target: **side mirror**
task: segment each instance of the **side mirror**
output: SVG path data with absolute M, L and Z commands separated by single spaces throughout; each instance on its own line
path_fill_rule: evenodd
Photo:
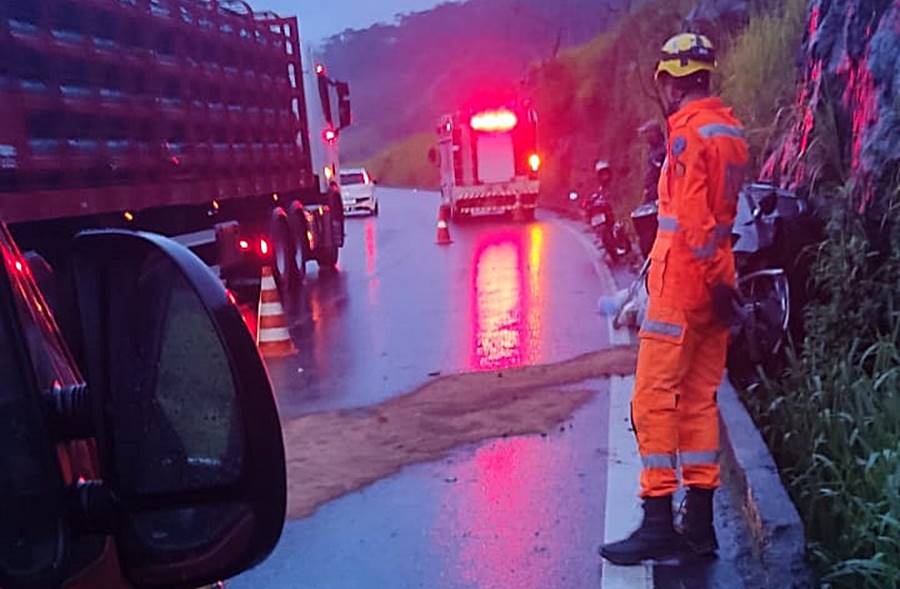
M 350 91 L 349 84 L 342 82 L 336 82 L 336 89 L 338 98 L 339 116 L 339 128 L 344 129 L 348 127 L 352 124 L 352 111 L 350 97 Z
M 105 492 L 110 500 L 114 534 L 123 575 L 138 588 L 195 587 L 233 576 L 262 561 L 272 551 L 282 532 L 286 505 L 285 458 L 279 418 L 265 367 L 237 307 L 231 303 L 222 284 L 191 251 L 159 235 L 113 230 L 79 234 L 73 248 L 73 277 L 81 323 L 83 365 L 88 383 Z

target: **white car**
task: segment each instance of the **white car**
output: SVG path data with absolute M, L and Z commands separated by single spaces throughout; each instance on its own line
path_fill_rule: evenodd
M 362 168 L 342 169 L 340 176 L 340 182 L 343 204 L 345 213 L 366 212 L 372 215 L 378 215 L 379 209 L 374 182 L 366 169 Z

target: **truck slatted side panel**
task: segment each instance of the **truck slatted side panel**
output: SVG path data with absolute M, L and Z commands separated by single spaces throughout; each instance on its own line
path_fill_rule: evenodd
M 9 222 L 139 209 L 310 189 L 314 183 L 304 108 L 300 51 L 296 19 L 254 14 L 248 5 L 236 0 L 32 0 L 0 3 L 0 216 Z

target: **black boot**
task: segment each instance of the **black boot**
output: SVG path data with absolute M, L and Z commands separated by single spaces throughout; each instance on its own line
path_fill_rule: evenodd
M 645 561 L 655 560 L 659 561 L 674 558 L 683 553 L 683 541 L 675 531 L 673 525 L 672 496 L 646 498 L 643 504 L 644 518 L 640 527 L 627 539 L 601 546 L 599 554 L 613 564 L 625 566 L 639 564 Z
M 714 490 L 695 487 L 690 487 L 687 493 L 683 525 L 683 535 L 687 545 L 694 554 L 706 556 L 714 554 L 718 548 L 713 522 L 713 500 Z

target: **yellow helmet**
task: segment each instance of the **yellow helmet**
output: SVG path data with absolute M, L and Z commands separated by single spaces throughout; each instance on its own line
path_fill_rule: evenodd
M 716 60 L 715 49 L 711 41 L 704 35 L 693 33 L 683 33 L 670 38 L 663 47 L 661 57 L 657 67 L 656 76 L 657 80 L 664 73 L 676 78 L 686 77 L 701 71 L 715 72 L 716 66 Z

